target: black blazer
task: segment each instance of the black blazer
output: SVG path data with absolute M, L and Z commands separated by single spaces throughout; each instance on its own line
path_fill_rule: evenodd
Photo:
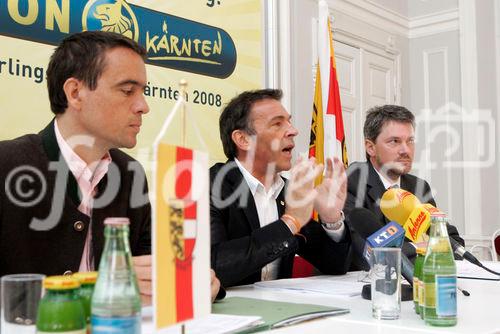
M 286 224 L 280 219 L 261 228 L 253 196 L 245 180 L 234 161 L 229 161 L 225 164 L 219 163 L 210 168 L 210 176 L 211 186 L 210 190 L 211 244 L 211 264 L 222 284 L 227 287 L 237 285 L 250 284 L 261 280 L 261 270 L 265 265 L 281 257 L 279 278 L 291 278 L 293 259 L 296 253 L 302 256 L 325 274 L 344 274 L 348 268 L 350 256 L 350 238 L 348 230 L 343 241 L 336 243 L 328 237 L 320 224 L 312 220 L 300 231 L 303 236 L 293 236 Z M 283 214 L 285 209 L 284 190 L 277 197 L 277 204 L 279 216 Z
M 39 134 L 26 135 L 16 139 L 0 142 L 0 179 L 2 183 L 0 187 L 0 276 L 8 274 L 34 272 L 49 275 L 62 275 L 66 270 L 78 272 L 86 236 L 91 218 L 77 210 L 79 201 L 77 182 L 63 159 L 59 164 L 59 171 L 55 172 L 52 167 L 59 160 L 60 152 L 55 135 L 53 121 Z M 114 149 L 109 151 L 113 162 L 111 166 L 117 167 L 119 178 L 116 182 L 111 180 L 110 172 L 98 183 L 97 200 L 107 189 L 108 183 L 118 185 L 117 193 L 111 201 L 99 208 L 95 207 L 92 214 L 92 249 L 97 270 L 104 244 L 104 219 L 108 217 L 128 217 L 131 221 L 129 239 L 132 255 L 143 255 L 151 253 L 151 211 L 149 201 L 143 201 L 147 196 L 147 186 L 144 172 L 137 162 L 123 152 Z M 13 172 L 19 166 L 38 171 L 41 178 L 30 172 L 31 179 L 26 179 L 21 183 L 24 194 L 32 193 L 31 197 L 25 199 L 35 201 L 26 207 L 20 206 L 12 195 L 18 193 L 16 189 L 16 177 Z M 48 230 L 36 230 L 37 224 L 30 226 L 34 219 L 45 220 L 54 226 Z M 133 166 L 133 170 L 128 169 Z
M 348 179 L 348 190 L 346 202 L 344 208 L 344 212 L 347 218 L 345 223 L 350 224 L 348 217 L 350 213 L 354 208 L 359 207 L 365 208 L 369 210 L 373 213 L 379 223 L 379 229 L 389 222 L 380 209 L 379 202 L 386 190 L 379 176 L 370 162 L 354 162 L 349 167 L 347 171 Z M 401 188 L 415 194 L 422 203 L 428 203 L 436 206 L 429 184 L 424 180 L 410 174 L 401 175 Z M 350 270 L 368 270 L 368 265 L 358 252 L 353 253 L 352 264 Z M 351 228 L 351 236 L 353 245 L 353 249 L 358 250 L 362 249 L 365 241 Z M 464 246 L 464 240 L 460 237 L 457 229 L 455 226 L 448 224 L 448 235 Z M 414 247 L 409 244 L 409 240 L 406 239 L 403 247 L 403 251 L 412 261 L 416 255 Z

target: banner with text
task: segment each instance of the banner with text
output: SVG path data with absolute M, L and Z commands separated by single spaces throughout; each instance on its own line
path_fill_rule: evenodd
M 179 96 L 179 81 L 184 78 L 188 83 L 187 101 L 194 115 L 187 121 L 187 147 L 201 148 L 198 138 L 192 135 L 195 124 L 201 131 L 201 137 L 208 148 L 211 162 L 225 160 L 220 141 L 218 129 L 218 117 L 223 106 L 234 96 L 243 90 L 260 88 L 263 82 L 262 0 L 202 0 L 194 1 L 172 0 L 129 1 L 121 0 L 95 0 L 81 1 L 59 0 L 0 0 L 0 108 L 3 118 L 0 140 L 11 139 L 26 133 L 37 133 L 54 117 L 50 110 L 45 80 L 45 73 L 50 55 L 59 41 L 72 33 L 87 30 L 105 30 L 120 33 L 133 39 L 146 48 L 148 83 L 145 92 L 151 111 L 144 118 L 138 144 L 131 152 L 144 166 L 149 175 L 151 171 L 152 142 Z M 176 118 L 167 136 L 170 143 L 179 144 L 181 120 Z

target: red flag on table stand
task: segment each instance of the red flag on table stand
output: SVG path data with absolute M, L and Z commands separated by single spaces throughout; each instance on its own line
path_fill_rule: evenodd
M 156 331 L 160 331 L 170 326 L 183 323 L 188 320 L 208 315 L 211 311 L 210 288 L 210 246 L 208 182 L 208 153 L 187 147 L 187 137 L 186 130 L 188 122 L 193 120 L 185 113 L 189 111 L 185 100 L 187 84 L 184 80 L 181 84 L 182 94 L 164 123 L 161 130 L 154 143 L 154 157 L 152 189 L 154 194 L 152 202 L 153 278 L 153 321 Z M 182 143 L 168 143 L 164 138 L 174 118 L 180 112 Z M 203 144 L 199 131 L 193 122 L 194 129 L 199 141 Z

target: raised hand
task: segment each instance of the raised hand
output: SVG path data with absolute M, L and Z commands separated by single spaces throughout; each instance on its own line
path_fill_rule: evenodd
M 302 160 L 300 157 L 298 161 L 290 170 L 290 177 L 285 195 L 286 207 L 285 213 L 292 216 L 297 220 L 301 227 L 305 225 L 310 220 L 312 213 L 314 200 L 318 194 L 314 188 L 314 181 L 318 175 L 322 172 L 324 166 L 316 164 L 315 159 L 311 158 L 307 160 Z
M 318 213 L 322 221 L 326 223 L 331 223 L 336 222 L 340 219 L 342 210 L 347 196 L 347 177 L 343 163 L 337 158 L 332 159 L 328 157 L 325 172 L 322 183 L 316 187 L 317 195 L 314 202 L 314 208 Z

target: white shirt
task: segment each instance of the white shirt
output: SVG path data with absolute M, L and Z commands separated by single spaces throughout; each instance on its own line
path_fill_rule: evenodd
M 254 199 L 258 215 L 260 226 L 263 227 L 279 219 L 276 201 L 285 184 L 284 180 L 278 176 L 274 181 L 268 192 L 261 182 L 254 177 L 250 172 L 245 169 L 239 161 L 236 158 L 235 161 L 247 184 L 248 185 Z M 263 281 L 270 280 L 278 279 L 279 269 L 281 259 L 279 258 L 263 267 L 261 278 Z
M 259 180 L 257 180 L 235 157 L 235 162 L 243 176 L 253 196 L 257 211 L 260 225 L 262 227 L 267 225 L 279 219 L 276 200 L 285 185 L 284 180 L 279 176 L 275 179 L 268 192 Z M 263 267 L 261 278 L 263 281 L 268 280 L 273 280 L 278 278 L 279 271 L 279 267 L 281 259 L 279 258 Z M 338 230 L 331 230 L 324 228 L 328 236 L 333 240 L 337 242 L 343 237 L 345 229 L 344 222 Z

